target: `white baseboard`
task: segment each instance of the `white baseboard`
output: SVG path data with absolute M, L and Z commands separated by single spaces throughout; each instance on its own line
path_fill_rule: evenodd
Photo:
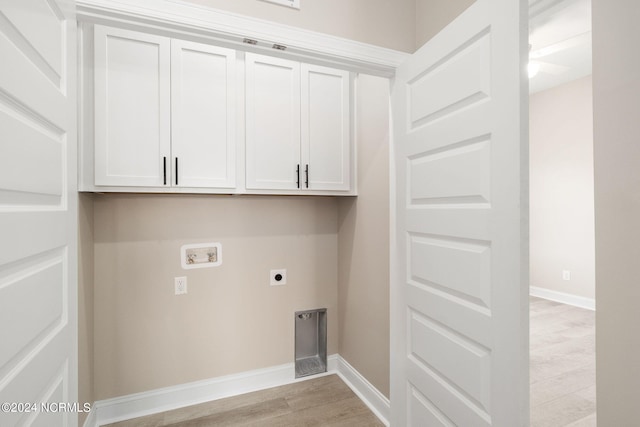
M 562 303 L 578 307 L 595 311 L 596 308 L 595 299 L 578 296 L 566 293 L 533 286 L 530 286 L 530 295 L 536 297 L 542 298 Z
M 344 359 L 338 355 L 337 371 L 339 376 L 384 424 L 385 426 L 389 426 L 390 408 L 390 401 L 368 381 L 354 368 Z
M 92 406 L 88 416 L 83 424 L 83 427 L 93 427 L 98 426 L 98 422 L 96 416 L 97 412 L 95 408 L 95 404 Z
M 295 370 L 294 363 L 287 364 L 184 384 L 98 401 L 93 406 L 90 414 L 83 427 L 96 427 L 116 422 L 148 415 L 233 396 L 288 384 L 337 373 L 337 355 L 332 355 L 327 358 L 327 373 L 315 375 L 311 377 L 294 379 Z
M 372 411 L 387 427 L 390 410 L 389 400 L 374 387 L 345 360 L 338 355 L 330 355 L 328 359 L 327 373 L 299 379 L 294 378 L 295 367 L 293 363 L 205 380 L 113 398 L 96 402 L 85 422 L 83 427 L 96 427 L 116 422 L 148 415 L 224 398 L 310 379 L 325 375 L 337 374 Z

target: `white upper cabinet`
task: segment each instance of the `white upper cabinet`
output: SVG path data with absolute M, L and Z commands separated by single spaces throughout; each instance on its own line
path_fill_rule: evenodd
M 355 195 L 351 130 L 351 74 L 347 71 L 251 53 L 243 54 L 231 49 L 117 28 L 95 25 L 85 36 L 93 39 L 93 50 L 81 51 L 87 57 L 85 75 L 90 76 L 92 56 L 94 69 L 93 88 L 90 78 L 85 81 L 83 99 L 94 103 L 94 123 L 85 120 L 86 129 L 81 180 L 88 183 L 84 189 L 96 191 L 261 194 L 296 194 Z
M 235 168 L 236 150 L 235 145 L 236 107 L 235 74 L 236 54 L 233 50 L 179 40 L 171 40 L 171 70 L 172 176 L 172 185 L 181 187 L 218 188 L 235 188 Z
M 346 71 L 247 53 L 246 58 L 246 174 L 248 190 L 351 191 L 350 87 L 350 75 Z
M 236 184 L 236 54 L 233 50 L 130 31 L 96 25 L 94 33 L 95 94 L 95 185 L 121 187 L 177 187 L 223 189 L 234 189 Z
M 162 186 L 165 181 L 165 170 L 170 152 L 170 43 L 168 38 L 95 25 L 95 36 L 95 185 L 132 186 Z
M 247 53 L 246 60 L 246 189 L 291 190 L 298 190 L 300 181 L 300 63 L 282 59 Z
M 301 119 L 302 163 L 304 167 L 304 183 L 300 187 L 311 190 L 324 190 L 347 191 L 351 189 L 350 168 L 351 139 L 350 134 L 350 76 L 346 71 L 302 63 L 301 68 Z

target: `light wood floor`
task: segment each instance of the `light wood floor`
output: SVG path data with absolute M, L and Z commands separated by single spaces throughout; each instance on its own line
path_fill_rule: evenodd
M 596 426 L 595 350 L 595 312 L 559 303 L 532 297 L 530 301 L 530 377 L 531 427 L 581 427 Z
M 255 426 L 274 427 L 313 426 L 374 427 L 383 425 L 377 418 L 337 375 L 331 375 L 292 384 L 224 399 L 112 424 L 111 427 L 164 427 Z

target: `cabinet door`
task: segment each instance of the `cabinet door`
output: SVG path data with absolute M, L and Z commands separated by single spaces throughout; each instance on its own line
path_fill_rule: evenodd
M 172 150 L 172 186 L 188 187 L 234 188 L 236 167 L 235 132 L 236 121 L 235 106 L 236 99 L 235 70 L 236 55 L 234 50 L 179 40 L 171 40 Z
M 350 190 L 350 157 L 351 153 L 350 122 L 350 72 L 308 64 L 301 64 L 302 83 L 302 93 L 301 97 L 302 115 L 301 127 L 303 175 L 304 179 L 303 188 L 311 190 L 346 191 Z
M 169 183 L 170 127 L 170 42 L 168 38 L 95 25 L 95 62 L 95 185 L 134 186 L 162 186 Z
M 293 190 L 298 188 L 298 175 L 296 171 L 300 164 L 300 63 L 248 53 L 246 57 L 246 187 L 250 189 Z

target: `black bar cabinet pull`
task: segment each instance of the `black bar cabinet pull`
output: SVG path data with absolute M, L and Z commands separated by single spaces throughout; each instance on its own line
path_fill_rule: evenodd
M 296 181 L 297 187 L 298 188 L 300 188 L 300 164 L 298 164 L 296 169 L 297 179 L 297 183 Z
M 305 182 L 306 188 L 309 188 L 309 166 L 310 165 L 306 164 L 305 169 Z
M 175 184 L 178 185 L 178 174 L 179 176 L 178 169 L 178 157 L 176 157 L 175 160 Z
M 163 157 L 163 185 L 165 185 L 167 184 L 166 177 L 166 157 Z

